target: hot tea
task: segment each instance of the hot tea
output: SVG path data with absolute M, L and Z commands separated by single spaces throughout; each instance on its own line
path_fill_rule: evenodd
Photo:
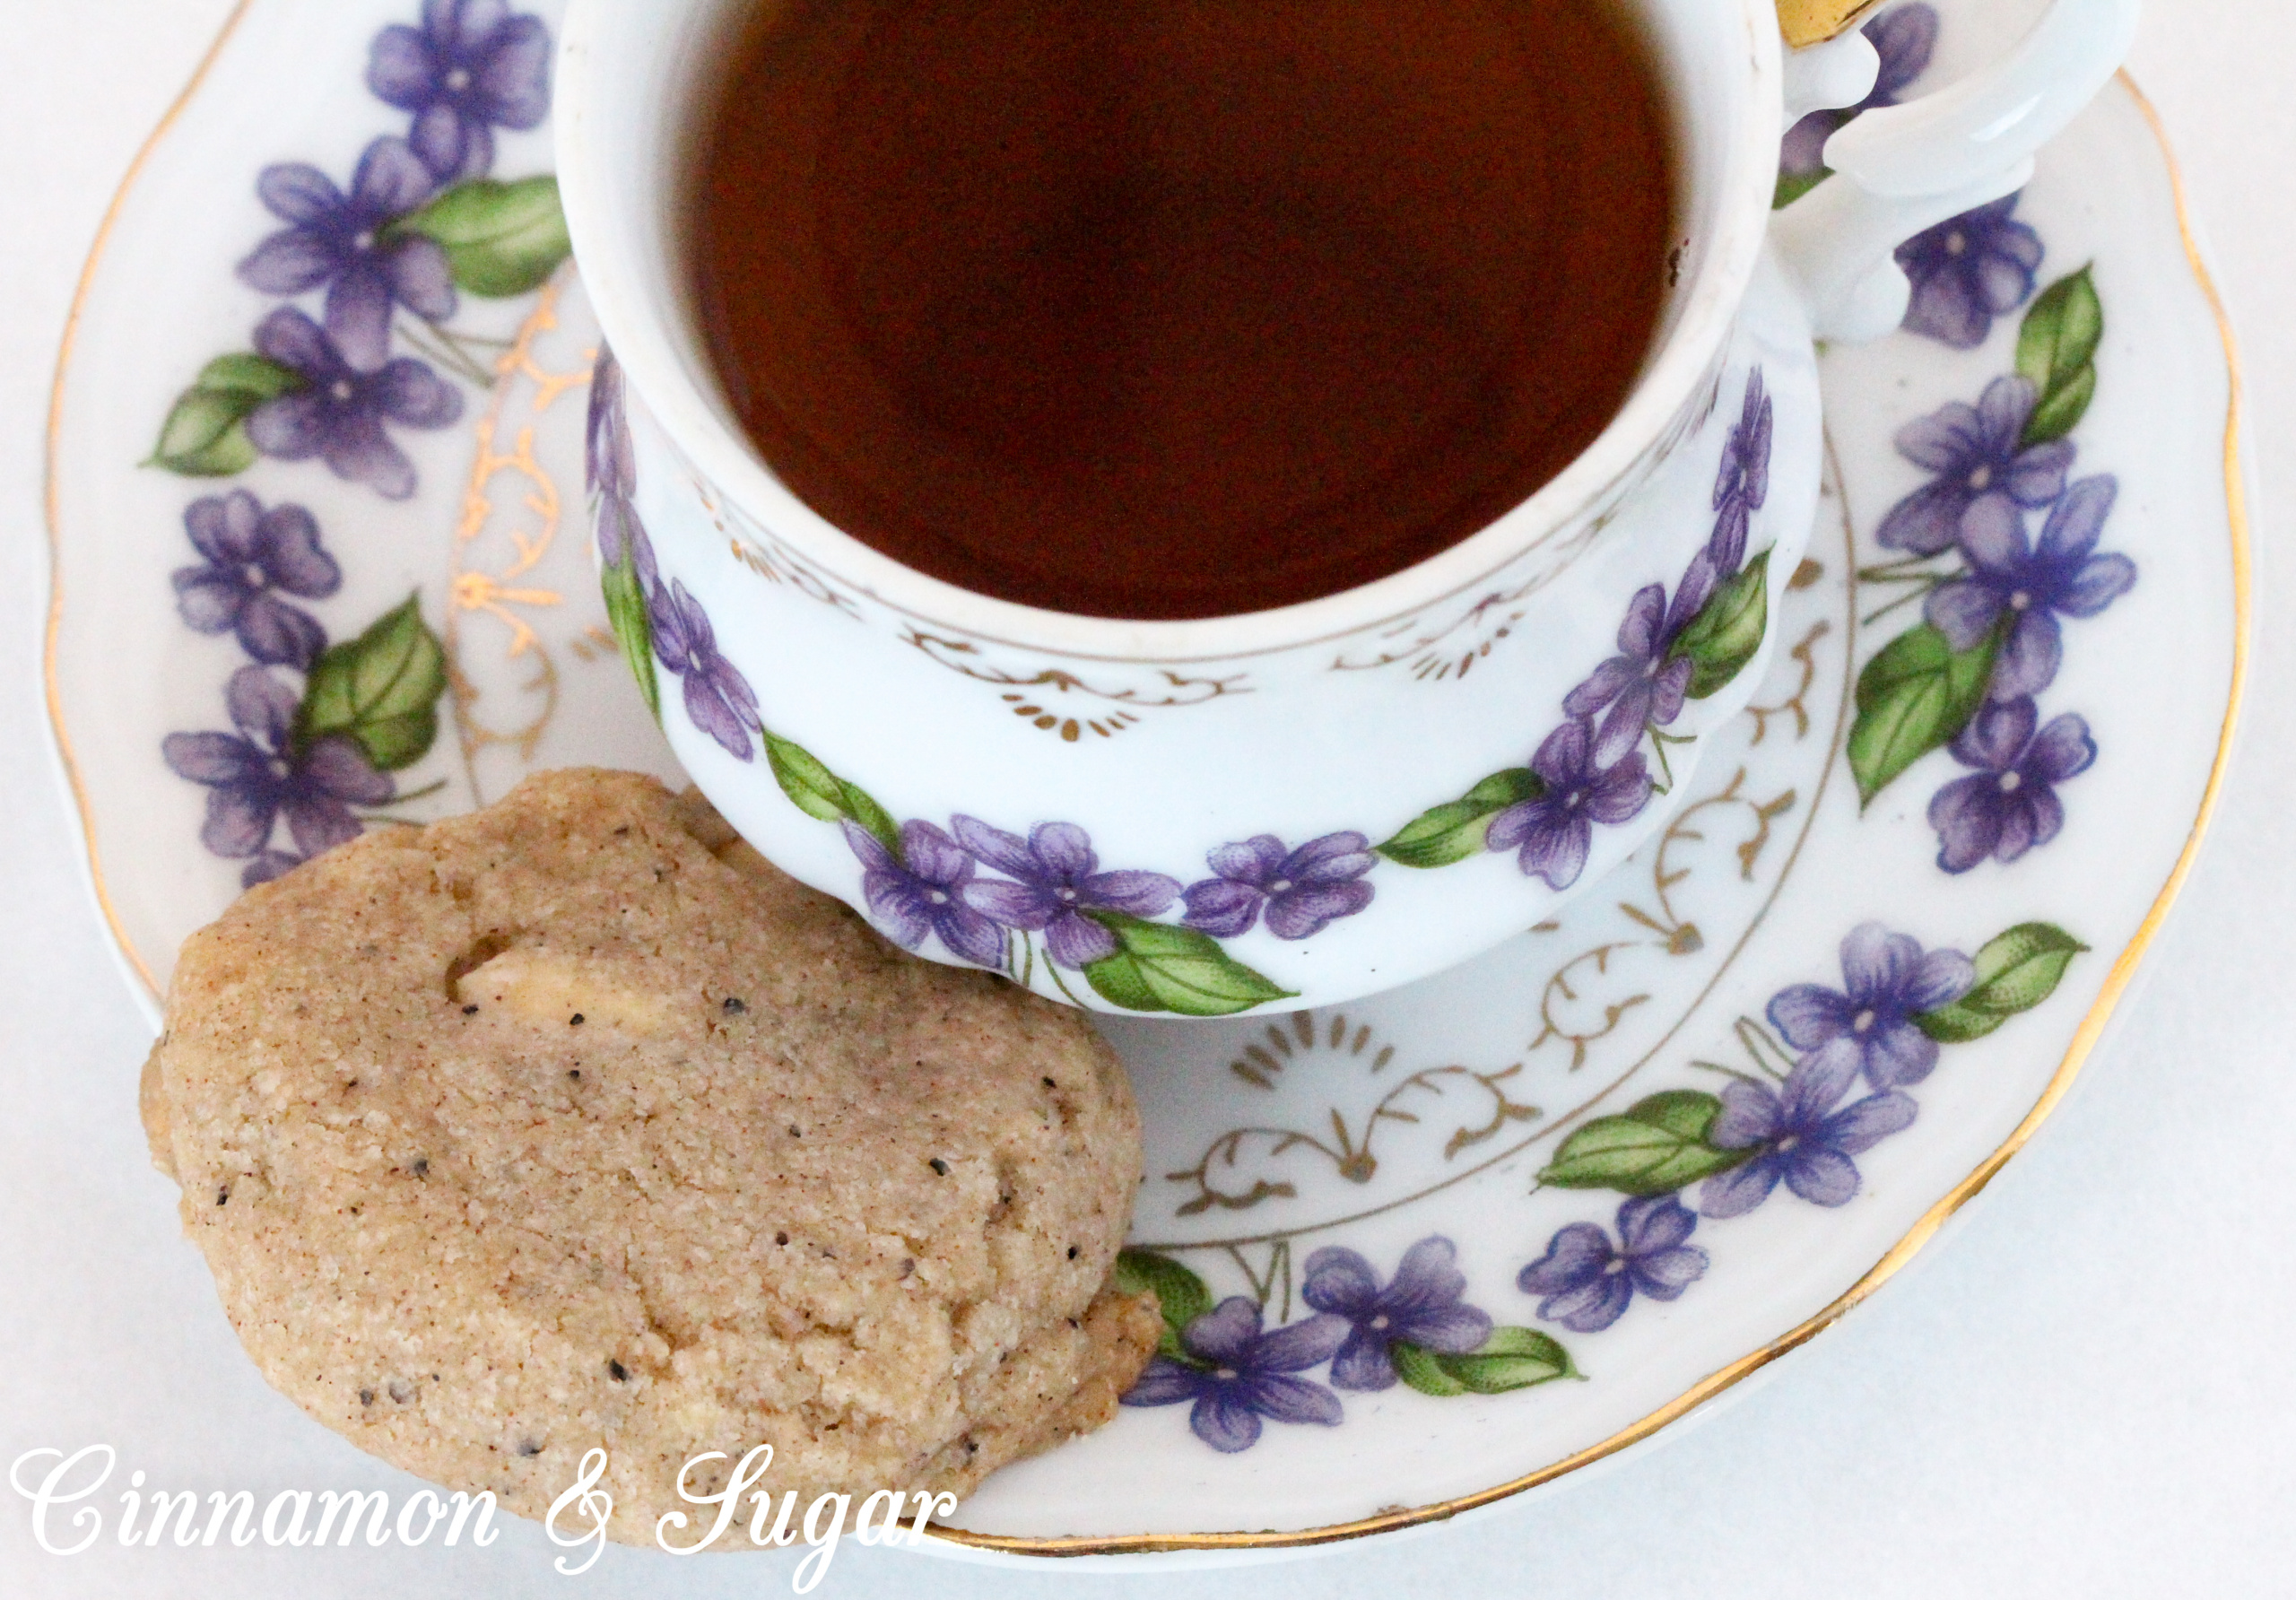
M 979 593 L 1069 613 L 1147 620 L 1233 614 L 1328 596 L 1409 567 L 1470 535 L 1533 494 L 1599 435 L 1632 387 L 1659 317 L 1674 204 L 1670 135 L 1654 63 L 1606 0 L 779 0 L 732 52 L 699 139 L 690 243 L 710 343 L 727 393 L 761 454 L 789 488 L 834 525 L 905 565 Z

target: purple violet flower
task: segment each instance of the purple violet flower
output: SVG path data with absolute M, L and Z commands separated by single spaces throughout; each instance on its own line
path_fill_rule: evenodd
M 1850 932 L 1840 950 L 1845 987 L 1839 991 L 1808 984 L 1789 987 L 1772 999 L 1768 1014 L 1790 1046 L 1813 1059 L 1846 1063 L 1852 1076 L 1862 1071 L 1875 1090 L 1887 1091 L 1922 1082 L 1936 1065 L 1940 1048 L 1911 1019 L 1962 997 L 1975 982 L 1975 970 L 1968 957 L 1948 949 L 1924 952 L 1916 940 L 1870 922 Z
M 1576 1332 L 1591 1335 L 1610 1327 L 1625 1313 L 1637 1291 L 1660 1301 L 1674 1301 L 1709 1269 L 1708 1252 L 1685 1243 L 1699 1218 L 1672 1194 L 1628 1199 L 1617 1213 L 1618 1246 L 1598 1224 L 1580 1222 L 1565 1227 L 1554 1234 L 1545 1256 L 1523 1268 L 1517 1282 L 1523 1293 L 1543 1297 L 1536 1315 Z
M 1131 871 L 1101 873 L 1087 833 L 1072 822 L 1039 823 L 1026 840 L 969 817 L 958 816 L 952 822 L 956 840 L 978 861 L 1015 881 L 978 880 L 964 885 L 964 903 L 1005 929 L 1044 933 L 1049 958 L 1061 966 L 1077 970 L 1118 953 L 1116 936 L 1086 913 L 1099 909 L 1147 919 L 1161 914 L 1180 896 L 1180 884 L 1161 874 Z
M 1544 795 L 1508 809 L 1494 818 L 1485 836 L 1487 848 L 1494 853 L 1520 848 L 1519 865 L 1526 876 L 1538 876 L 1557 891 L 1571 887 L 1583 872 L 1591 847 L 1593 824 L 1618 825 L 1632 819 L 1647 806 L 1653 789 L 1643 755 L 1638 751 L 1606 769 L 1593 760 L 1595 739 L 1590 722 L 1575 718 L 1554 730 L 1532 760 L 1532 770 L 1544 785 Z
M 2067 713 L 2038 730 L 2038 709 L 2032 699 L 2027 698 L 1985 706 L 1951 747 L 1955 759 L 1978 772 L 1950 783 L 1935 796 L 1927 814 L 1942 842 L 1938 865 L 1951 874 L 1967 873 L 1989 857 L 2006 865 L 2054 839 L 2062 828 L 2066 813 L 2054 787 L 2086 771 L 2098 752 L 2084 718 Z
M 1486 1313 L 1463 1303 L 1467 1281 L 1456 1266 L 1456 1248 L 1450 1239 L 1438 1236 L 1419 1241 L 1405 1253 L 1392 1282 L 1383 1288 L 1369 1262 L 1357 1252 L 1341 1248 L 1318 1248 L 1305 1263 L 1302 1299 L 1313 1309 L 1344 1317 L 1351 1329 L 1334 1358 L 1331 1382 L 1335 1389 L 1369 1392 L 1387 1389 L 1398 1380 L 1389 1346 L 1398 1341 L 1442 1353 L 1465 1354 L 1479 1350 L 1490 1336 L 1493 1322 Z
M 504 0 L 423 0 L 421 29 L 398 24 L 384 29 L 372 44 L 366 83 L 387 103 L 416 115 L 409 137 L 413 149 L 441 183 L 484 176 L 494 164 L 494 126 L 526 131 L 540 126 L 549 111 L 551 41 L 546 25 L 535 15 L 511 15 Z
M 744 675 L 718 651 L 712 627 L 703 609 L 679 580 L 667 587 L 653 585 L 647 596 L 656 655 L 666 670 L 683 680 L 686 709 L 692 721 L 738 761 L 752 761 L 755 752 L 750 732 L 760 726 L 758 699 Z
M 243 490 L 196 500 L 184 517 L 189 538 L 206 564 L 177 570 L 172 578 L 179 613 L 187 625 L 204 635 L 232 632 L 255 662 L 307 669 L 326 644 L 326 632 L 315 618 L 278 598 L 279 594 L 321 600 L 336 593 L 342 582 L 339 566 L 320 546 L 318 527 L 308 509 L 285 504 L 265 512 L 255 496 Z
M 248 437 L 263 454 L 288 461 L 319 457 L 339 478 L 370 484 L 389 500 L 410 499 L 418 484 L 414 467 L 385 431 L 386 421 L 417 429 L 444 428 L 460 418 L 464 407 L 461 395 L 421 362 L 409 358 L 396 359 L 369 373 L 354 370 L 331 337 L 300 309 L 283 306 L 258 326 L 254 341 L 259 353 L 300 376 L 308 386 L 265 402 L 248 418 Z
M 1716 582 L 1735 575 L 1744 559 L 1752 515 L 1766 503 L 1774 436 L 1774 403 L 1767 394 L 1763 370 L 1758 367 L 1750 373 L 1740 419 L 1733 424 L 1724 449 L 1714 500 L 1718 521 L 1707 548 Z M 1695 605 L 1683 614 L 1684 622 L 1697 612 Z M 1685 593 L 1692 587 L 1687 576 L 1683 587 Z
M 237 269 L 243 282 L 266 294 L 291 296 L 326 286 L 325 326 L 352 368 L 373 372 L 388 359 L 389 323 L 395 303 L 434 322 L 453 315 L 457 298 L 444 249 L 435 240 L 417 235 L 386 241 L 380 237 L 386 224 L 419 208 L 431 192 L 431 175 L 404 140 L 385 137 L 370 143 L 359 164 L 348 196 L 315 167 L 298 163 L 267 167 L 257 182 L 263 204 L 290 227 L 269 237 Z
M 1717 1149 L 1756 1152 L 1746 1163 L 1707 1179 L 1700 1193 L 1700 1211 L 1709 1218 L 1738 1217 L 1764 1203 L 1780 1181 L 1803 1199 L 1827 1208 L 1846 1204 L 1859 1190 L 1862 1180 L 1852 1158 L 1913 1124 L 1918 1109 L 1911 1097 L 1897 1090 L 1873 1095 L 1835 1110 L 1857 1076 L 1857 1060 L 1848 1052 L 1819 1052 L 1800 1062 L 1776 1091 L 1765 1083 L 1736 1080 L 1722 1089 L 1722 1109 L 1708 1136 Z
M 249 861 L 242 874 L 242 889 L 252 889 L 261 884 L 274 881 L 303 864 L 305 857 L 294 852 L 276 849 L 266 849 Z
M 1960 349 L 1973 349 L 1986 342 L 1995 317 L 2013 312 L 2033 293 L 2045 248 L 2036 230 L 2011 216 L 2022 196 L 2013 195 L 1937 225 L 1899 248 L 1895 257 L 1911 281 L 1913 293 L 1904 328 Z
M 623 372 L 610 348 L 601 342 L 592 373 L 586 436 L 586 467 L 587 488 L 593 493 L 626 496 L 635 491 L 637 476 L 633 442 L 629 427 Z
M 639 593 L 652 604 L 658 580 L 657 564 L 649 537 L 632 500 L 638 483 L 633 443 L 629 427 L 622 371 L 610 350 L 602 343 L 593 370 L 586 437 L 586 470 L 588 490 L 600 497 L 596 534 L 603 566 L 610 569 L 621 565 L 626 554 L 632 560 Z
M 275 822 L 283 813 L 300 860 L 360 836 L 364 827 L 350 807 L 386 803 L 395 795 L 395 780 L 375 770 L 362 749 L 350 738 L 334 735 L 317 741 L 298 757 L 289 753 L 299 698 L 264 667 L 249 666 L 234 673 L 226 688 L 227 707 L 239 735 L 214 732 L 170 735 L 163 741 L 163 756 L 170 769 L 182 778 L 212 789 L 201 839 L 211 853 L 226 859 L 252 860 L 270 876 L 274 853 L 267 849 Z
M 1671 726 L 1683 708 L 1694 665 L 1688 657 L 1668 658 L 1674 640 L 1711 597 L 1713 568 L 1707 554 L 1700 553 L 1669 610 L 1664 585 L 1653 584 L 1634 594 L 1617 637 L 1620 654 L 1604 663 L 1566 698 L 1563 709 L 1573 718 L 1589 719 L 1609 709 L 1593 746 L 1592 762 L 1597 768 L 1613 768 L 1640 745 L 1647 726 Z
M 1895 443 L 1901 455 L 1937 476 L 1892 508 L 1877 532 L 1883 546 L 1926 557 L 1941 553 L 1956 542 L 1963 516 L 1979 498 L 1996 491 L 2031 509 L 2048 505 L 2063 495 L 2076 450 L 2069 439 L 2027 448 L 2021 442 L 2039 398 L 2033 385 L 2022 376 L 1994 379 L 1975 408 L 1957 401 L 1900 430 Z
M 1213 849 L 1206 861 L 1217 876 L 1187 889 L 1185 925 L 1221 938 L 1238 937 L 1252 930 L 1265 909 L 1268 930 L 1280 939 L 1302 940 L 1315 935 L 1333 922 L 1362 912 L 1375 898 L 1373 886 L 1360 881 L 1378 864 L 1366 836 L 1356 831 L 1326 835 L 1288 853 L 1280 839 L 1267 834 Z
M 841 825 L 849 845 L 864 866 L 864 895 L 880 927 L 900 947 L 916 951 L 929 933 L 937 935 L 944 946 L 961 958 L 981 967 L 1002 970 L 1005 961 L 1004 935 L 999 928 L 965 904 L 961 893 L 974 875 L 974 862 L 952 839 L 931 823 L 914 820 L 902 827 L 899 857 L 865 829 L 848 820 Z
M 645 596 L 650 612 L 664 604 L 658 594 L 658 566 L 650 539 L 632 502 L 626 497 L 616 493 L 601 499 L 596 522 L 596 541 L 604 566 L 610 569 L 620 565 L 627 553 L 632 560 L 640 594 Z
M 1221 1453 L 1234 1454 L 1249 1448 L 1262 1436 L 1262 1417 L 1293 1424 L 1338 1425 L 1344 1416 L 1340 1400 L 1328 1387 L 1292 1375 L 1311 1370 L 1334 1355 L 1349 1338 L 1352 1325 L 1344 1317 L 1324 1314 L 1263 1334 L 1261 1308 L 1248 1298 L 1235 1296 L 1194 1320 L 1181 1335 L 1182 1347 L 1199 1366 L 1159 1357 L 1151 1361 L 1121 1403 L 1135 1407 L 1194 1403 L 1189 1423 L 1197 1437 Z
M 2077 618 L 2095 617 L 2135 584 L 2136 567 L 2126 555 L 2093 553 L 2118 493 L 2117 480 L 2100 474 L 2074 483 L 2049 512 L 2037 546 L 2029 540 L 2022 509 L 2005 493 L 1988 493 L 1973 501 L 1961 519 L 1959 542 L 1972 568 L 1969 577 L 1941 586 L 1927 597 L 1926 614 L 1958 652 L 1975 648 L 1998 624 L 2007 627 L 1995 665 L 1990 694 L 1997 701 L 2033 696 L 2054 681 L 2063 655 L 2059 614 Z
M 1811 178 L 1825 170 L 1822 158 L 1825 144 L 1834 133 L 1864 111 L 1899 104 L 1899 97 L 1928 68 L 1940 30 L 1940 14 L 1928 4 L 1916 3 L 1892 8 L 1865 26 L 1863 32 L 1882 58 L 1876 86 L 1865 100 L 1849 109 L 1821 110 L 1805 116 L 1788 131 L 1782 150 L 1781 170 L 1796 178 Z

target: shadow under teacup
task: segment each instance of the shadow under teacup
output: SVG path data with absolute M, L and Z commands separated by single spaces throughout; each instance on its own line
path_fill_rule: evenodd
M 1887 254 L 1899 239 L 2022 184 L 2021 160 L 2093 92 L 2124 48 L 2134 0 L 2065 0 L 2020 55 L 1982 82 L 1863 121 L 1868 162 L 1787 213 L 1770 248 L 1781 115 L 1863 100 L 1876 65 L 1857 36 L 1786 61 L 1772 0 L 1633 0 L 1624 7 L 1662 83 L 1674 136 L 1675 240 L 1654 339 L 1630 395 L 1595 442 L 1518 507 L 1407 570 L 1305 603 L 1183 621 L 1119 621 L 988 598 L 900 564 L 826 521 L 766 466 L 718 378 L 696 299 L 686 215 L 697 120 L 755 0 L 576 0 L 560 65 L 560 170 L 578 255 L 607 340 L 593 396 L 590 471 L 604 584 L 617 633 L 682 761 L 732 823 L 778 865 L 852 904 L 897 943 L 935 959 L 1001 971 L 1041 994 L 1097 1010 L 1200 1017 L 1332 1004 L 1444 970 L 1544 919 L 1664 826 L 1683 799 L 1707 736 L 1743 710 L 1764 673 L 1772 613 L 1813 526 L 1822 445 L 1813 331 L 1880 332 L 1904 306 Z

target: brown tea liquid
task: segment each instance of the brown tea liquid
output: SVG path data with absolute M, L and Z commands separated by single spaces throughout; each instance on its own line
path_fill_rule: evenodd
M 788 487 L 838 526 L 905 565 L 978 592 L 1070 613 L 1153 620 L 1231 614 L 1331 595 L 1405 568 L 1470 535 L 1535 491 L 1596 439 L 1631 389 L 1658 317 L 1673 204 L 1668 131 L 1652 65 L 1603 0 L 778 0 L 731 60 L 700 145 L 693 251 L 719 371 L 757 448 Z

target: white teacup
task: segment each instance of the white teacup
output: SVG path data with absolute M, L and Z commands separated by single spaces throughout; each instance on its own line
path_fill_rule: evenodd
M 593 395 L 592 476 L 604 582 L 618 630 L 682 761 L 731 822 L 773 862 L 858 909 L 895 941 L 941 961 L 993 968 L 1047 996 L 1097 1010 L 1204 1016 L 1338 1004 L 1448 968 L 1550 917 L 1670 820 L 1708 735 L 1744 710 L 1769 658 L 1768 617 L 1804 556 L 1821 479 L 1820 398 L 1813 336 L 1872 337 L 1902 318 L 1909 288 L 1891 253 L 1904 238 L 2022 187 L 2034 152 L 2101 88 L 2132 39 L 2137 0 L 2061 0 L 2008 61 L 1934 97 L 1852 122 L 1826 150 L 1839 176 L 1772 218 L 1783 118 L 1860 101 L 1874 83 L 1875 51 L 1858 35 L 1787 57 L 1772 0 L 1628 0 L 1669 90 L 1680 164 L 1679 250 L 1658 335 L 1631 397 L 1594 446 L 1530 500 L 1474 536 L 1412 569 L 1318 601 L 1214 620 L 1142 623 L 1060 613 L 977 596 L 904 568 L 830 525 L 782 486 L 748 442 L 717 379 L 690 296 L 678 209 L 692 116 L 732 34 L 760 0 L 575 0 L 560 62 L 560 170 L 578 259 L 609 343 Z

